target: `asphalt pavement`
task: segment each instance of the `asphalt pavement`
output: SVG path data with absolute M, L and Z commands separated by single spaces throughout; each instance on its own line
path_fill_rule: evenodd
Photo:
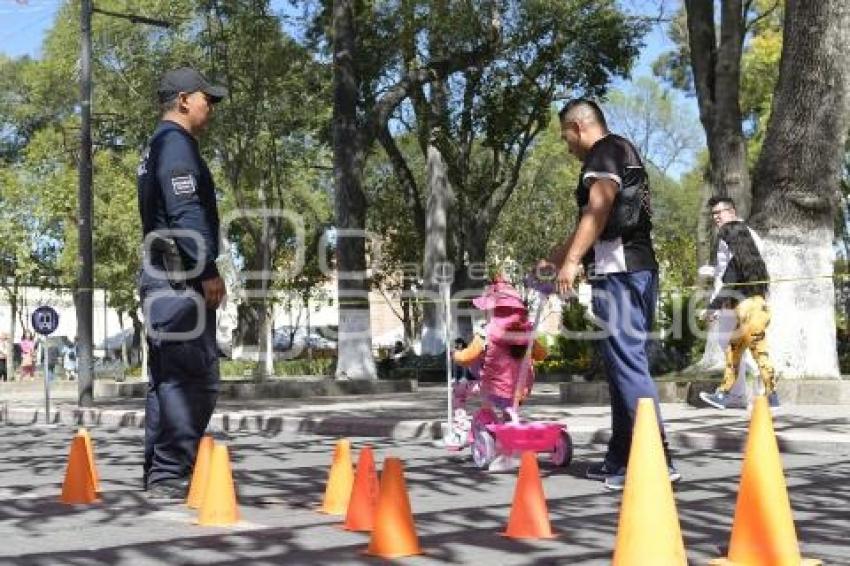
M 101 502 L 88 506 L 66 506 L 57 501 L 74 426 L 0 425 L 0 563 L 21 565 L 276 564 L 312 565 L 375 564 L 382 562 L 363 555 L 369 535 L 341 531 L 338 519 L 317 513 L 337 437 L 283 432 L 217 432 L 216 437 L 230 448 L 242 522 L 233 528 L 210 528 L 193 525 L 195 514 L 182 504 L 156 505 L 147 502 L 140 488 L 143 431 L 137 427 L 95 427 L 91 429 L 102 487 Z M 601 456 L 598 445 L 578 445 L 573 463 L 567 470 L 540 464 L 555 539 L 541 541 L 513 540 L 499 535 L 506 526 L 516 473 L 493 474 L 475 470 L 467 453 L 448 453 L 427 439 L 353 438 L 355 451 L 367 441 L 375 448 L 378 467 L 386 456 L 402 457 L 416 528 L 425 555 L 397 561 L 402 564 L 609 564 L 615 541 L 621 494 L 605 491 L 600 483 L 582 478 L 586 465 Z M 830 564 L 848 564 L 850 454 L 831 453 L 782 455 L 802 553 Z M 684 477 L 674 494 L 690 563 L 703 564 L 721 555 L 729 537 L 741 465 L 741 451 L 724 449 L 678 449 L 675 455 Z

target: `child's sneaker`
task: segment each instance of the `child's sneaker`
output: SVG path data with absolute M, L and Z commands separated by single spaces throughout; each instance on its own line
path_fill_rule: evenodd
M 726 409 L 728 405 L 729 397 L 728 393 L 721 390 L 718 390 L 713 393 L 701 392 L 700 395 L 701 400 L 709 405 L 718 409 Z

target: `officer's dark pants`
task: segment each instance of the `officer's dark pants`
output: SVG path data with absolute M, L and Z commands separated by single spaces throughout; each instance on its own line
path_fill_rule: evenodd
M 146 402 L 144 478 L 147 486 L 161 482 L 177 482 L 190 478 L 199 442 L 206 429 L 214 409 L 219 389 L 219 374 L 215 333 L 215 311 L 206 309 L 200 336 L 183 341 L 149 338 L 149 384 Z M 167 332 L 176 328 L 181 331 L 186 329 L 185 318 L 181 320 L 173 315 L 188 307 L 178 299 L 163 298 L 153 303 L 148 316 L 158 332 Z
M 592 302 L 594 315 L 602 322 L 605 335 L 598 343 L 598 349 L 604 361 L 608 378 L 611 402 L 612 434 L 605 459 L 608 465 L 614 469 L 627 466 L 637 406 L 639 398 L 650 398 L 654 400 L 662 437 L 664 440 L 664 427 L 661 419 L 656 386 L 650 375 L 648 358 L 646 349 L 648 334 L 651 330 L 657 297 L 658 283 L 657 271 L 646 270 L 632 273 L 622 273 L 600 276 L 590 282 L 594 293 Z

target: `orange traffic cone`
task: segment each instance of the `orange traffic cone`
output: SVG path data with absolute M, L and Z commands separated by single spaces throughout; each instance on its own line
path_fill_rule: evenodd
M 78 435 L 83 436 L 85 442 L 89 464 L 92 475 L 92 483 L 96 492 L 100 492 L 99 481 L 99 475 L 96 468 L 93 447 L 93 442 L 86 428 L 78 428 Z
M 352 531 L 369 531 L 373 530 L 375 512 L 377 507 L 379 492 L 379 484 L 374 462 L 371 446 L 364 446 L 360 451 L 354 483 L 343 528 Z
M 379 498 L 369 545 L 366 554 L 389 559 L 422 554 L 416 533 L 404 479 L 402 462 L 397 458 L 386 458 L 381 476 Z
M 350 453 L 350 440 L 342 439 L 337 442 L 322 505 L 320 511 L 332 515 L 346 515 L 354 481 L 354 476 Z
M 503 535 L 512 538 L 524 538 L 529 539 L 552 538 L 553 534 L 549 520 L 548 511 L 542 484 L 539 474 L 538 462 L 535 453 L 528 451 L 523 453 L 507 528 Z
M 239 522 L 239 515 L 229 459 L 227 446 L 220 444 L 215 444 L 212 451 L 208 481 L 199 511 L 197 524 L 204 526 L 228 526 Z
M 654 401 L 648 398 L 641 398 L 638 404 L 620 512 L 616 543 L 612 566 L 683 566 L 688 564 L 668 471 L 667 461 L 663 450 Z
M 68 504 L 88 504 L 98 501 L 95 489 L 94 481 L 87 448 L 84 436 L 79 434 L 74 436 L 71 446 L 61 496 L 61 502 Z
M 755 400 L 748 435 L 731 537 L 727 559 L 713 560 L 711 564 L 724 565 L 763 566 L 818 565 L 821 561 L 801 558 L 780 456 L 766 396 L 758 396 Z
M 206 435 L 201 438 L 198 449 L 187 500 L 188 507 L 195 509 L 199 509 L 203 501 L 208 481 L 212 454 L 214 443 L 212 436 Z

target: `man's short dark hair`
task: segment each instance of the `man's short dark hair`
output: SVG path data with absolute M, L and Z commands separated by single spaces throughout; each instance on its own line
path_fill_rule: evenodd
M 172 111 L 177 110 L 179 103 L 179 95 L 174 97 L 160 103 L 160 114 L 164 115 Z
M 712 196 L 708 201 L 708 207 L 712 208 L 720 204 L 727 204 L 730 208 L 735 209 L 735 204 L 733 199 L 729 197 L 723 196 Z
M 597 103 L 591 100 L 583 98 L 577 98 L 567 102 L 559 112 L 559 118 L 562 123 L 569 117 L 571 119 L 579 119 L 583 117 L 590 117 L 595 122 L 607 130 L 607 122 L 601 109 Z

